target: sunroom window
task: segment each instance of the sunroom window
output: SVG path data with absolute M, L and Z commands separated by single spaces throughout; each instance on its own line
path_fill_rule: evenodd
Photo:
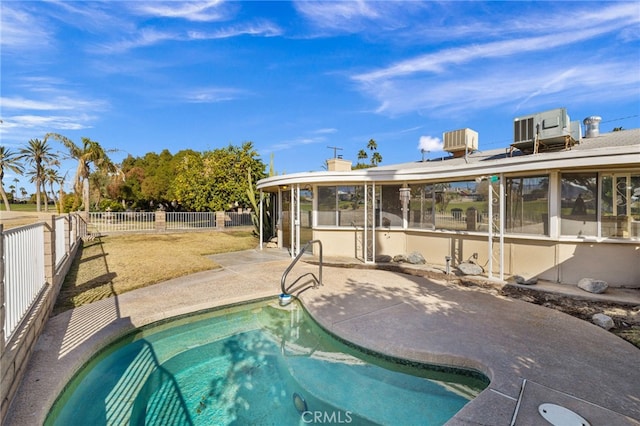
M 465 181 L 448 182 L 432 184 L 418 184 L 410 185 L 411 191 L 411 197 L 409 215 L 409 228 L 476 231 L 488 231 L 488 212 L 487 198 L 489 187 L 489 181 L 476 182 L 475 180 Z
M 506 195 L 505 228 L 506 233 L 541 235 L 549 235 L 549 212 L 548 201 L 549 179 L 547 175 L 542 176 L 522 177 L 512 177 L 506 178 L 506 185 L 505 191 Z
M 364 225 L 364 186 L 353 185 L 355 186 L 319 186 L 317 191 L 318 195 L 318 201 L 317 224 L 320 226 L 356 227 Z
M 561 225 L 560 227 L 561 235 L 570 236 L 597 236 L 598 229 L 597 214 L 597 202 L 598 198 L 597 173 L 563 173 L 561 179 L 561 201 L 560 205 L 561 213 Z
M 640 231 L 640 173 L 613 173 L 611 174 L 603 174 L 601 185 L 601 233 L 603 237 L 626 238 L 638 238 Z

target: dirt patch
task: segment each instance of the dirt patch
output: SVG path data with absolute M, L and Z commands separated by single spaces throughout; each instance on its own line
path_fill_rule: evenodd
M 522 288 L 506 284 L 498 293 L 505 296 L 525 301 L 563 312 L 586 321 L 592 322 L 592 316 L 597 313 L 602 313 L 612 318 L 616 326 L 610 331 L 640 348 L 640 306 L 625 305 L 596 301 L 583 300 L 561 295 Z

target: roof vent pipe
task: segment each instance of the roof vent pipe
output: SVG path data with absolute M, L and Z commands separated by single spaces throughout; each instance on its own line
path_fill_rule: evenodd
M 599 136 L 599 124 L 603 119 L 599 116 L 591 116 L 584 119 L 583 122 L 585 126 L 585 138 L 594 138 Z

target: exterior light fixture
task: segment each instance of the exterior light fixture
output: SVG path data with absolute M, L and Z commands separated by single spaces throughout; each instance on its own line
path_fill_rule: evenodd
M 410 198 L 410 188 L 405 186 L 399 189 L 399 194 L 400 200 L 404 206 L 405 204 L 409 202 Z

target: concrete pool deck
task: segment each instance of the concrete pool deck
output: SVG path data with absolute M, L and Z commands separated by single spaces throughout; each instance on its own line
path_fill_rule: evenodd
M 325 267 L 323 273 L 324 287 L 303 291 L 299 296 L 306 308 L 321 325 L 335 334 L 358 345 L 393 356 L 414 360 L 477 369 L 490 378 L 490 386 L 460 411 L 448 425 L 535 425 L 546 424 L 537 411 L 541 403 L 559 404 L 581 415 L 593 425 L 640 425 L 640 349 L 596 326 L 556 311 L 517 300 L 496 296 L 476 288 L 390 271 Z M 6 425 L 40 425 L 58 394 L 80 366 L 100 348 L 135 328 L 180 314 L 278 294 L 282 274 L 291 260 L 281 251 L 249 251 L 211 256 L 222 268 L 172 280 L 77 308 L 51 318 L 37 344 L 22 384 L 6 418 Z M 317 272 L 317 266 L 299 262 L 290 274 L 290 281 L 305 272 Z

